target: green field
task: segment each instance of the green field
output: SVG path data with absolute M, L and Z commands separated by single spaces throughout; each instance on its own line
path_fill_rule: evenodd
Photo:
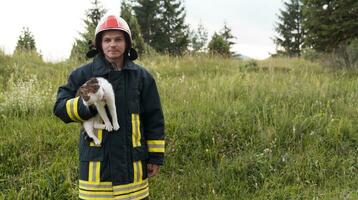
M 166 121 L 166 158 L 165 165 L 158 176 L 150 180 L 151 186 L 151 199 L 195 199 L 199 200 L 244 199 L 358 199 L 358 73 L 354 71 L 325 69 L 318 64 L 299 59 L 272 59 L 261 61 L 244 61 L 205 56 L 187 56 L 180 58 L 165 56 L 156 56 L 152 58 L 144 58 L 137 62 L 149 69 L 156 78 L 160 93 Z M 51 64 L 30 55 L 19 55 L 12 57 L 0 54 L 0 199 L 78 199 L 78 155 L 77 144 L 79 136 L 79 124 L 66 125 L 52 114 L 52 110 L 58 86 L 64 84 L 70 71 L 81 63 L 73 61 Z

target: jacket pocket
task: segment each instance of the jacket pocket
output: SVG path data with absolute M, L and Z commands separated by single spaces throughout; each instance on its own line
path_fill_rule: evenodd
M 129 89 L 128 98 L 128 109 L 129 113 L 139 113 L 141 112 L 140 97 L 140 92 L 138 88 L 131 88 Z
M 79 157 L 80 161 L 103 161 L 104 153 L 104 151 L 102 147 L 95 146 L 91 146 L 90 144 L 91 142 L 86 138 L 88 137 L 86 133 L 83 131 L 82 130 L 80 135 L 79 150 Z
M 132 151 L 132 155 L 133 161 L 145 160 L 148 159 L 148 153 L 147 146 L 145 145 L 142 146 L 133 148 Z

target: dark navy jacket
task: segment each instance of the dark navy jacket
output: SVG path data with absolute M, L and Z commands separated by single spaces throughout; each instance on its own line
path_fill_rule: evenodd
M 121 71 L 115 71 L 112 66 L 102 55 L 97 55 L 92 62 L 84 65 L 74 70 L 70 75 L 67 83 L 59 88 L 56 102 L 54 108 L 54 114 L 66 123 L 87 120 L 95 115 L 96 111 L 91 110 L 83 104 L 81 97 L 74 97 L 79 87 L 92 77 L 104 77 L 112 84 L 115 95 L 116 106 L 120 129 L 109 133 L 105 130 L 98 131 L 98 136 L 102 141 L 101 146 L 96 146 L 87 139 L 87 135 L 81 130 L 79 146 L 80 162 L 93 162 L 98 161 L 110 163 L 110 170 L 104 170 L 100 177 L 109 177 L 114 185 L 121 184 L 132 183 L 134 178 L 133 175 L 133 162 L 140 160 L 146 163 L 150 163 L 162 165 L 164 156 L 164 119 L 159 96 L 155 81 L 152 76 L 147 70 L 131 61 L 127 60 L 124 67 Z M 80 169 L 80 179 L 90 179 L 88 173 L 88 166 L 87 169 Z M 108 117 L 110 115 L 107 109 Z

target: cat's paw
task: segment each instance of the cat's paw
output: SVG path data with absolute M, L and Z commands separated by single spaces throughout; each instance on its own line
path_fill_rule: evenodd
M 113 130 L 113 125 L 112 127 L 111 123 L 105 123 L 105 129 L 110 132 L 111 131 Z
M 119 122 L 113 124 L 113 128 L 114 130 L 118 130 L 120 127 L 118 123 Z
M 95 144 L 95 145 L 99 146 L 101 143 L 101 141 L 97 138 L 93 138 L 93 140 Z

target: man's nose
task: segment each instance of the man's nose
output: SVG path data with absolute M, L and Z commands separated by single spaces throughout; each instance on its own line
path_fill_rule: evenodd
M 114 40 L 111 40 L 110 45 L 111 46 L 115 46 L 115 44 L 116 44 Z

